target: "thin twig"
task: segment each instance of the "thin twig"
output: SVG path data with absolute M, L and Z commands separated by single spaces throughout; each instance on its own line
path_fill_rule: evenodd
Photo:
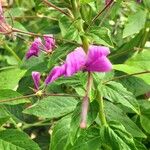
M 114 4 L 114 0 L 111 0 L 102 10 L 98 12 L 98 13 L 92 20 L 87 29 L 89 29 L 91 25 L 95 22 L 100 15 L 112 4 Z
M 99 13 L 93 18 L 92 23 L 96 21 L 94 20 L 98 20 L 97 19 L 110 5 L 115 2 L 113 1 L 115 0 L 111 0 Z
M 14 98 L 4 99 L 0 100 L 0 103 L 13 101 L 18 100 L 19 100 L 32 97 L 37 96 L 36 94 L 31 94 L 29 95 L 21 96 Z M 69 94 L 58 94 L 48 93 L 44 93 L 40 96 L 48 96 L 46 97 L 51 96 L 56 96 L 69 97 L 75 97 L 82 98 L 82 96 Z
M 43 18 L 42 19 L 44 18 L 49 19 L 54 21 L 58 21 L 58 19 L 56 18 L 50 17 L 48 16 L 39 15 L 35 16 L 16 16 L 11 18 L 14 20 L 27 19 L 35 19 L 39 18 L 39 19 Z M 5 18 L 9 18 L 11 17 L 7 17 Z
M 61 9 L 50 2 L 46 0 L 43 0 L 43 3 L 47 4 L 48 6 L 53 8 L 58 11 L 67 16 L 70 17 L 70 15 Z
M 21 96 L 14 98 L 4 99 L 0 100 L 0 103 L 13 101 L 18 100 L 29 98 L 35 96 L 35 94 L 31 94 L 29 95 Z
M 69 97 L 77 97 L 82 98 L 82 96 L 69 94 L 59 94 L 47 93 L 42 94 L 45 96 L 56 96 Z
M 12 28 L 12 32 L 17 32 L 18 34 L 22 34 L 31 36 L 36 37 L 45 37 L 45 36 L 56 39 L 56 40 L 61 41 L 68 43 L 74 44 L 75 45 L 80 46 L 80 44 L 74 41 L 72 41 L 64 39 L 60 39 L 49 35 L 45 35 L 31 32 L 24 31 L 14 28 Z
M 124 78 L 130 77 L 131 76 L 145 74 L 150 73 L 150 70 L 147 71 L 139 72 L 131 74 L 128 74 L 116 77 L 113 78 L 102 83 L 105 84 L 111 81 L 118 80 Z

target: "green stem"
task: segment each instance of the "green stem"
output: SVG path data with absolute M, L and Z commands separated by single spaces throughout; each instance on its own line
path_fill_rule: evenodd
M 144 28 L 144 31 L 143 36 L 144 34 L 143 38 L 142 43 L 141 41 L 139 48 L 140 46 L 139 53 L 142 52 L 145 45 L 145 44 L 150 36 L 150 28 L 146 27 L 148 28 Z
M 107 123 L 104 110 L 104 103 L 102 95 L 98 92 L 100 91 L 98 91 L 97 100 L 98 98 L 99 108 L 99 118 L 101 122 L 101 124 L 106 126 L 107 124 Z
M 17 124 L 11 117 L 10 120 L 15 127 L 16 128 L 20 131 L 22 131 L 17 125 Z
M 88 52 L 89 44 L 88 40 L 86 36 L 81 36 L 82 44 L 82 46 L 85 52 L 87 53 Z
M 22 62 L 18 55 L 12 50 L 14 49 L 11 49 L 5 42 L 4 45 L 3 45 L 5 49 L 6 50 L 13 55 L 18 62 L 19 63 L 21 63 Z
M 22 127 L 22 131 L 23 130 L 33 127 L 46 126 L 50 126 L 51 124 L 50 122 L 46 122 L 51 120 L 45 120 L 47 121 L 42 121 L 31 124 L 26 124 Z

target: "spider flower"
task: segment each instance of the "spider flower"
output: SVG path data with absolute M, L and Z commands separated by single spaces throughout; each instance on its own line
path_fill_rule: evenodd
M 42 46 L 41 42 L 42 42 L 40 38 L 35 38 L 33 44 L 32 42 L 31 46 L 26 54 L 26 59 L 28 59 L 33 56 L 39 57 L 38 56 L 40 49 L 41 44 Z
M 26 54 L 26 59 L 28 59 L 33 56 L 39 57 L 38 56 L 41 50 L 43 50 L 47 53 L 53 52 L 52 51 L 55 46 L 55 38 L 54 40 L 53 35 L 45 35 L 44 37 L 44 41 L 42 44 L 42 39 L 38 37 L 39 38 L 35 38 L 35 39 L 31 45 L 27 53 Z
M 44 49 L 48 52 L 52 52 L 52 51 L 55 46 L 55 38 L 54 40 L 53 35 L 45 35 L 44 38 L 44 45 L 46 49 Z
M 32 74 L 32 78 L 34 82 L 35 90 L 39 90 L 40 76 L 42 75 L 38 72 L 33 71 Z
M 107 72 L 111 71 L 112 67 L 112 65 L 108 58 L 107 57 L 108 54 L 110 53 L 109 48 L 102 46 L 91 45 L 87 54 L 84 51 L 82 47 L 79 47 L 77 48 L 72 52 L 68 54 L 65 62 L 63 65 L 54 67 L 50 73 L 47 77 L 45 81 L 45 83 L 46 85 L 53 82 L 54 81 L 58 78 L 62 76 L 68 77 L 73 75 L 74 74 L 79 71 L 99 72 Z

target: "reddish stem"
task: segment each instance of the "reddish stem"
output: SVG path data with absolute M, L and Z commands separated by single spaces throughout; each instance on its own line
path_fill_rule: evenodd
M 86 128 L 87 124 L 86 122 L 87 118 L 87 116 L 89 105 L 89 96 L 92 84 L 93 79 L 92 76 L 91 72 L 88 72 L 88 80 L 86 90 L 85 96 L 84 96 L 82 104 L 81 117 L 80 128 L 84 128 L 82 129 Z

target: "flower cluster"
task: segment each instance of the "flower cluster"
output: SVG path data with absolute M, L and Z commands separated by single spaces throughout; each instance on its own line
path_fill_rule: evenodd
M 35 38 L 30 47 L 27 53 L 26 54 L 26 59 L 28 59 L 33 56 L 34 56 L 38 57 L 41 50 L 42 51 L 43 51 L 47 53 L 51 53 L 55 46 L 55 40 L 53 36 L 54 35 L 44 35 L 43 40 L 44 40 L 42 43 L 42 39 L 38 37 L 39 38 Z
M 112 70 L 112 65 L 108 58 L 107 57 L 110 52 L 108 47 L 92 45 L 88 47 L 90 48 L 89 49 L 87 55 L 81 46 L 77 48 L 72 52 L 67 55 L 66 60 L 64 64 L 60 66 L 55 66 L 51 71 L 47 77 L 45 81 L 46 86 L 47 85 L 53 82 L 57 79 L 62 76 L 68 77 L 71 76 L 80 71 L 95 72 L 107 72 Z M 40 77 L 40 74 L 36 72 L 35 71 L 32 75 L 35 84 L 35 88 L 38 89 Z

